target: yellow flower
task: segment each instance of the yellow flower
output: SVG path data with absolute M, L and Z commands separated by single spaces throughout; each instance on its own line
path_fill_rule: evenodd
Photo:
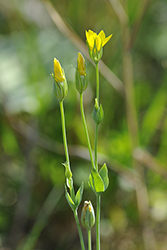
M 54 59 L 54 77 L 56 82 L 63 82 L 65 80 L 65 76 L 64 71 L 61 66 L 59 61 L 55 58 Z
M 100 31 L 99 34 L 97 34 L 91 30 L 87 30 L 89 31 L 86 31 L 86 37 L 90 50 L 92 51 L 94 47 L 96 47 L 98 52 L 99 52 L 104 45 L 109 41 L 112 36 L 112 34 L 109 36 L 107 38 L 103 30 Z
M 80 52 L 78 52 L 78 56 L 77 60 L 78 66 L 78 71 L 81 76 L 85 76 L 86 75 L 85 60 L 83 56 Z

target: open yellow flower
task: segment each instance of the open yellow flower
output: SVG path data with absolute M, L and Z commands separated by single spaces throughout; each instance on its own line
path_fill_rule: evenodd
M 87 30 L 89 31 L 86 31 L 86 37 L 90 50 L 94 50 L 92 49 L 96 47 L 98 52 L 99 52 L 104 45 L 109 41 L 112 36 L 112 34 L 109 36 L 107 38 L 103 30 L 100 31 L 99 34 L 97 34 L 91 30 Z
M 66 79 L 65 78 L 64 72 L 61 66 L 59 61 L 55 58 L 54 59 L 54 77 L 56 82 L 62 82 Z

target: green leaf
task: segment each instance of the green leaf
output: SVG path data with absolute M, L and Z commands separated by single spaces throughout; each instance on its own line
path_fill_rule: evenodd
M 104 163 L 102 167 L 99 172 L 100 175 L 103 181 L 105 187 L 105 191 L 106 190 L 109 184 L 108 171 L 106 164 Z
M 79 188 L 76 194 L 75 199 L 75 204 L 77 208 L 79 206 L 82 199 L 83 192 L 84 188 L 84 184 L 82 183 L 81 187 Z
M 69 205 L 73 211 L 76 209 L 76 206 L 74 202 L 68 192 L 66 186 L 65 189 L 65 196 Z
M 91 174 L 90 174 L 88 183 L 92 190 L 97 194 L 99 194 L 105 191 L 105 187 L 102 179 L 100 175 L 96 170 L 97 169 L 93 169 L 91 172 Z

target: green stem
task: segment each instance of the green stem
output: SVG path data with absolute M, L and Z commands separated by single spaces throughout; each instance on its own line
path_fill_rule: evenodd
M 82 250 L 85 250 L 85 247 L 82 233 L 80 223 L 78 217 L 77 210 L 75 210 L 74 213 L 74 215 L 77 227 L 79 235 L 81 247 Z
M 63 137 L 64 147 L 66 159 L 67 162 L 70 170 L 71 170 L 70 167 L 70 163 L 68 149 L 67 141 L 66 132 L 65 121 L 65 117 L 64 110 L 63 101 L 61 101 L 60 104 L 61 119 L 62 127 L 62 131 Z M 70 188 L 70 192 L 72 199 L 75 199 L 75 193 L 73 185 L 72 184 L 72 188 Z
M 99 70 L 98 63 L 96 63 L 96 97 L 99 103 Z
M 70 169 L 70 165 L 69 156 L 67 142 L 66 132 L 65 123 L 65 119 L 64 110 L 63 101 L 61 101 L 60 104 L 61 119 L 62 125 L 62 130 L 63 138 L 65 153 L 67 163 L 68 161 L 69 167 Z
M 97 196 L 97 202 L 96 217 L 96 249 L 99 250 L 100 250 L 100 207 L 101 199 L 101 195 L 97 195 L 96 198 Z
M 95 154 L 95 165 L 97 172 L 98 170 L 98 163 L 97 154 L 97 150 L 98 136 L 98 124 L 96 124 L 95 129 L 95 146 L 94 150 Z
M 97 208 L 96 206 L 96 249 L 99 250 L 100 250 L 100 208 L 101 196 L 99 195 L 97 195 L 96 204 Z M 97 152 L 98 136 L 98 124 L 96 124 L 95 131 L 95 163 L 96 169 L 98 172 L 98 165 Z M 99 104 L 99 73 L 98 62 L 96 65 L 96 97 Z
M 83 105 L 83 93 L 81 93 L 80 96 L 80 104 L 81 114 L 83 122 L 86 135 L 87 142 L 90 156 L 92 167 L 94 168 L 95 166 L 92 153 L 91 145 L 88 131 L 85 117 Z
M 91 229 L 87 230 L 88 232 L 88 250 L 91 250 L 92 249 L 91 244 Z
M 97 152 L 98 136 L 98 124 L 96 124 L 95 131 L 95 150 L 94 148 L 95 154 L 95 166 L 97 171 L 98 171 L 98 167 Z M 96 97 L 99 104 L 99 73 L 98 62 L 96 65 Z

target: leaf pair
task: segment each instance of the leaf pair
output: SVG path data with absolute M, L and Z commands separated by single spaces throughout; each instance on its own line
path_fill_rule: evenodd
M 107 188 L 109 184 L 108 171 L 106 164 L 104 164 L 100 170 L 99 172 L 94 168 L 93 168 L 89 177 L 89 179 L 88 183 L 91 188 L 95 193 L 97 195 L 98 195 L 105 191 Z
M 65 188 L 65 195 L 68 203 L 72 210 L 75 211 L 77 209 L 81 202 L 84 188 L 84 184 L 82 183 L 81 187 L 79 188 L 76 194 L 77 195 L 70 195 L 68 191 L 66 185 Z

